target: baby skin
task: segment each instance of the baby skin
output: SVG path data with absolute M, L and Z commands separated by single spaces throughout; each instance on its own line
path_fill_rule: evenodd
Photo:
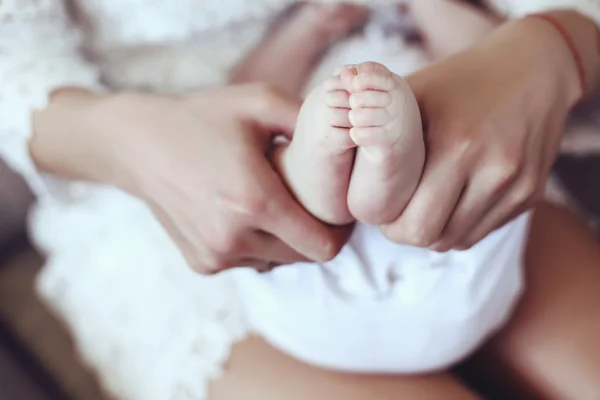
M 306 209 L 322 221 L 334 225 L 344 225 L 355 220 L 374 225 L 389 223 L 399 217 L 416 188 L 420 179 L 425 159 L 425 150 L 420 113 L 416 100 L 407 82 L 380 64 L 367 62 L 354 66 L 343 67 L 327 81 L 314 89 L 309 95 L 302 106 L 293 138 L 289 144 L 278 148 L 276 163 L 289 188 Z

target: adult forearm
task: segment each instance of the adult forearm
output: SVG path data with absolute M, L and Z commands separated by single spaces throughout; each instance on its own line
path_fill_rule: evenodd
M 557 10 L 529 16 L 507 22 L 501 26 L 487 39 L 477 44 L 474 54 L 493 63 L 503 63 L 505 69 L 517 75 L 521 73 L 515 68 L 523 68 L 527 72 L 529 81 L 534 81 L 538 91 L 553 93 L 561 97 L 556 101 L 570 109 L 587 96 L 595 92 L 599 83 L 600 61 L 598 51 L 598 33 L 595 23 L 577 12 Z
M 97 118 L 96 108 L 106 96 L 96 95 L 84 89 L 76 88 L 63 88 L 54 92 L 48 105 L 44 110 L 33 112 L 33 134 L 29 144 L 29 149 L 33 160 L 40 170 L 51 173 L 64 178 L 109 183 L 111 176 L 111 167 L 106 155 L 111 153 L 112 142 L 109 138 L 112 132 L 102 129 L 102 119 Z

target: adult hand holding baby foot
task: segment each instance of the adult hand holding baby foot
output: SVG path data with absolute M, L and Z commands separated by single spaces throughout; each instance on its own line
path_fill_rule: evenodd
M 231 267 L 244 265 L 264 269 L 275 263 L 289 263 L 306 259 L 323 261 L 333 257 L 342 245 L 344 232 L 331 230 L 311 216 L 294 200 L 272 167 L 266 155 L 274 133 L 293 131 L 299 106 L 296 101 L 265 85 L 252 85 L 227 87 L 178 97 L 146 94 L 122 94 L 96 96 L 84 91 L 68 90 L 57 93 L 47 109 L 35 115 L 36 132 L 30 145 L 33 158 L 42 169 L 61 176 L 113 184 L 144 200 L 181 250 L 189 263 L 197 272 L 212 273 Z
M 556 27 L 542 18 L 527 18 L 507 24 L 472 49 L 448 58 L 412 75 L 408 79 L 420 106 L 426 129 L 427 160 L 421 183 L 401 216 L 394 222 L 383 227 L 384 234 L 393 241 L 444 251 L 454 248 L 469 248 L 492 231 L 535 204 L 541 195 L 550 169 L 555 159 L 568 112 L 582 97 L 582 85 L 572 49 Z M 597 38 L 595 24 L 575 12 L 555 12 L 554 16 L 568 29 L 584 58 L 580 63 L 589 77 L 587 90 L 591 90 L 597 81 Z

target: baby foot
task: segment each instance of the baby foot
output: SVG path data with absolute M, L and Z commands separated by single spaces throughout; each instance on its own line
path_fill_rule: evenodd
M 354 219 L 348 210 L 347 196 L 354 157 L 354 144 L 349 134 L 350 124 L 348 113 L 350 109 L 349 94 L 344 88 L 339 75 L 336 75 L 312 91 L 302 106 L 293 138 L 289 146 L 279 147 L 275 153 L 275 162 L 282 176 L 297 199 L 312 214 L 326 223 L 337 225 L 345 225 Z
M 402 212 L 416 188 L 420 179 L 425 159 L 425 150 L 420 113 L 417 102 L 407 82 L 378 63 L 367 62 L 356 66 L 344 68 L 341 73 L 341 81 L 350 94 L 349 101 L 351 109 L 348 114 L 351 125 L 350 136 L 358 147 L 347 198 L 349 210 L 354 217 L 363 222 L 376 225 L 393 222 Z

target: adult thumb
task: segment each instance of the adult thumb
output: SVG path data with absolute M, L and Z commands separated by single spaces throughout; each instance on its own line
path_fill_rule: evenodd
M 238 98 L 241 115 L 251 123 L 271 133 L 279 133 L 292 137 L 301 105 L 301 100 L 273 86 L 264 84 L 250 84 L 240 87 L 241 92 Z

